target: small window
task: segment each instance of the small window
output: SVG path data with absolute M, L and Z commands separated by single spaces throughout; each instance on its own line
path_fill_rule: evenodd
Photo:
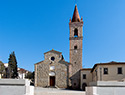
M 76 86 L 76 83 L 74 83 L 74 86 Z
M 118 74 L 122 74 L 122 67 L 118 67 Z
M 108 68 L 104 68 L 104 74 L 108 74 Z
M 96 77 L 97 75 L 97 69 L 95 71 L 96 73 Z
M 51 57 L 51 60 L 54 61 L 55 59 L 55 57 Z
M 74 46 L 74 49 L 77 49 L 77 46 Z
M 50 66 L 50 70 L 54 70 L 55 68 L 55 66 Z
M 86 74 L 83 74 L 83 79 L 86 79 Z
M 78 30 L 79 29 L 75 28 L 74 33 L 74 37 L 78 37 Z

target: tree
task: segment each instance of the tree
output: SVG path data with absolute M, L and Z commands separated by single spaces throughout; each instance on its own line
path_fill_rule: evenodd
M 33 85 L 34 85 L 34 72 L 29 72 L 25 75 L 25 79 L 26 78 L 31 80 L 30 84 Z
M 34 72 L 28 72 L 25 77 L 25 78 L 33 80 L 34 78 Z
M 16 57 L 14 52 L 12 52 L 9 57 L 8 68 L 9 71 L 8 76 L 10 78 L 17 78 L 18 76 L 17 63 Z
M 0 61 L 0 73 L 2 78 L 2 74 L 4 74 L 5 68 L 5 67 L 2 61 Z

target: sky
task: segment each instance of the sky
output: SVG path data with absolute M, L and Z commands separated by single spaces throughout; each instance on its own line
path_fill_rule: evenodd
M 9 54 L 14 51 L 18 62 L 18 67 L 23 68 L 27 70 L 34 71 L 34 64 L 43 60 L 44 60 L 44 53 L 52 49 L 62 52 L 64 56 L 65 60 L 69 62 L 69 21 L 70 17 L 72 18 L 73 13 L 76 2 L 77 4 L 78 10 L 81 18 L 82 16 L 84 22 L 83 29 L 83 68 L 92 68 L 94 64 L 99 63 L 104 63 L 112 61 L 121 62 L 125 62 L 125 0 L 76 0 L 78 1 L 72 0 L 0 0 L 0 60 L 4 63 L 8 63 Z

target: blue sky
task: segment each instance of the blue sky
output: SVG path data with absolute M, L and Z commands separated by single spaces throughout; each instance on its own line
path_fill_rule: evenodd
M 15 51 L 18 63 L 18 66 L 28 70 L 33 71 L 34 69 L 34 64 L 40 61 L 44 60 L 44 53 L 52 49 L 58 50 L 58 51 L 62 52 L 66 61 L 69 61 L 69 21 L 70 17 L 72 17 L 74 9 L 75 4 L 75 0 L 1 0 L 0 3 L 0 60 L 7 64 L 9 55 L 13 51 Z M 80 15 L 83 19 L 84 23 L 83 34 L 83 67 L 87 68 L 92 67 L 95 63 L 115 61 L 120 62 L 125 62 L 125 0 L 77 0 L 77 4 Z

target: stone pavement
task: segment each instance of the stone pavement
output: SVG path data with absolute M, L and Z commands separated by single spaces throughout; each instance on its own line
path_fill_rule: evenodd
M 47 88 L 35 87 L 34 92 L 35 94 L 33 95 L 85 95 L 85 92 L 83 91 L 77 91 L 71 90 L 61 89 L 51 88 Z

